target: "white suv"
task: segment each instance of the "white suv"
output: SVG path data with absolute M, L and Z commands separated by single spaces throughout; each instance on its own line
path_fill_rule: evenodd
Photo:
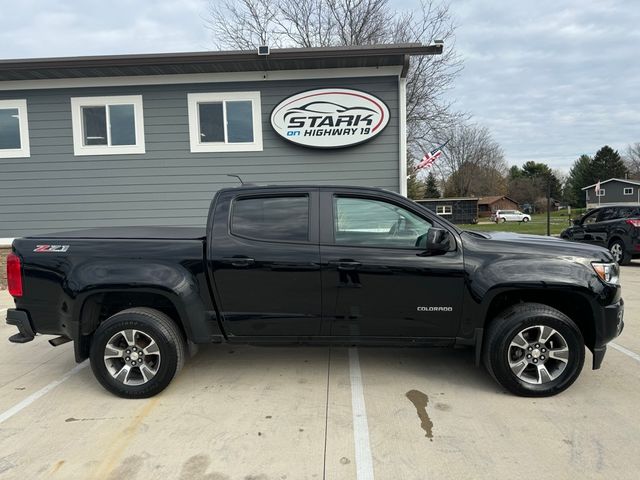
M 527 222 L 531 220 L 531 216 L 516 210 L 498 210 L 492 215 L 491 220 L 497 223 L 510 221 Z

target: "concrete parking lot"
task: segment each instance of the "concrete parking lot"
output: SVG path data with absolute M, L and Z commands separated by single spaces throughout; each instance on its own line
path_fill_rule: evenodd
M 482 369 L 474 368 L 472 352 L 463 350 L 318 347 L 263 347 L 215 345 L 202 347 L 168 389 L 155 398 L 137 401 L 118 399 L 100 388 L 86 364 L 75 366 L 71 344 L 52 349 L 44 336 L 21 346 L 5 341 L 15 330 L 4 324 L 4 312 L 12 303 L 5 291 L 0 293 L 0 479 L 113 479 L 276 480 L 321 479 L 536 478 L 638 478 L 640 462 L 640 263 L 623 268 L 622 279 L 626 304 L 626 330 L 608 352 L 601 370 L 585 369 L 576 384 L 559 396 L 543 399 L 518 398 L 503 391 Z

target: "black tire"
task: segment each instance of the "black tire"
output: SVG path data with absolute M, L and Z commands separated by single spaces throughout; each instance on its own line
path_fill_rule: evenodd
M 535 303 L 521 303 L 505 310 L 492 320 L 486 332 L 483 348 L 483 361 L 487 370 L 500 385 L 509 391 L 519 396 L 538 397 L 552 396 L 565 390 L 578 378 L 584 365 L 585 355 L 584 339 L 580 330 L 572 320 L 561 312 L 546 305 Z M 524 380 L 516 375 L 509 365 L 509 356 L 514 350 L 510 345 L 519 332 L 532 332 L 536 328 L 526 329 L 537 326 L 550 327 L 560 334 L 568 349 L 568 358 L 563 370 L 556 377 L 537 384 Z M 559 368 L 562 362 L 548 358 L 548 365 L 553 365 Z M 531 368 L 536 372 L 536 365 L 529 364 L 527 368 Z M 521 350 L 526 353 L 525 349 Z
M 632 259 L 631 254 L 627 250 L 624 243 L 621 239 L 613 239 L 609 245 L 609 249 L 612 254 L 619 265 L 629 265 Z
M 100 324 L 93 337 L 90 354 L 90 362 L 95 377 L 104 388 L 115 395 L 125 398 L 147 398 L 157 394 L 166 388 L 177 373 L 182 369 L 186 356 L 186 341 L 181 331 L 175 322 L 168 316 L 156 310 L 149 308 L 132 308 L 120 312 L 112 316 Z M 107 343 L 119 332 L 130 329 L 139 331 L 154 340 L 159 350 L 157 371 L 154 376 L 144 383 L 137 385 L 129 385 L 115 378 L 108 370 L 104 356 Z
M 527 217 L 523 217 L 523 220 L 522 221 L 526 223 L 527 222 L 529 222 L 529 218 Z
M 505 217 L 501 217 L 500 220 L 501 223 L 506 223 L 506 219 Z

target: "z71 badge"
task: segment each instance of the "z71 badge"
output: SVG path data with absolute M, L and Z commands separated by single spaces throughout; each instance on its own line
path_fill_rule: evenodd
M 56 253 L 61 252 L 67 252 L 69 248 L 69 245 L 37 245 L 34 251 L 39 253 L 48 252 Z

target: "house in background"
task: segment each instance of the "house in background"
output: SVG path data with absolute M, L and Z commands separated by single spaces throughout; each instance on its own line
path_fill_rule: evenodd
M 478 218 L 478 198 L 470 197 L 464 197 L 462 198 L 448 198 L 430 199 L 416 200 L 416 202 L 432 211 L 453 223 L 460 224 L 469 224 L 476 223 Z
M 518 202 L 506 196 L 488 196 L 479 198 L 478 203 L 478 213 L 479 217 L 490 217 L 496 210 L 518 210 L 519 206 Z
M 629 203 L 630 204 L 640 204 L 640 181 L 634 180 L 612 178 L 607 180 L 600 182 L 600 189 L 597 193 L 595 188 L 597 184 L 587 186 L 581 189 L 585 192 L 585 199 L 587 208 L 593 208 L 600 205 Z

